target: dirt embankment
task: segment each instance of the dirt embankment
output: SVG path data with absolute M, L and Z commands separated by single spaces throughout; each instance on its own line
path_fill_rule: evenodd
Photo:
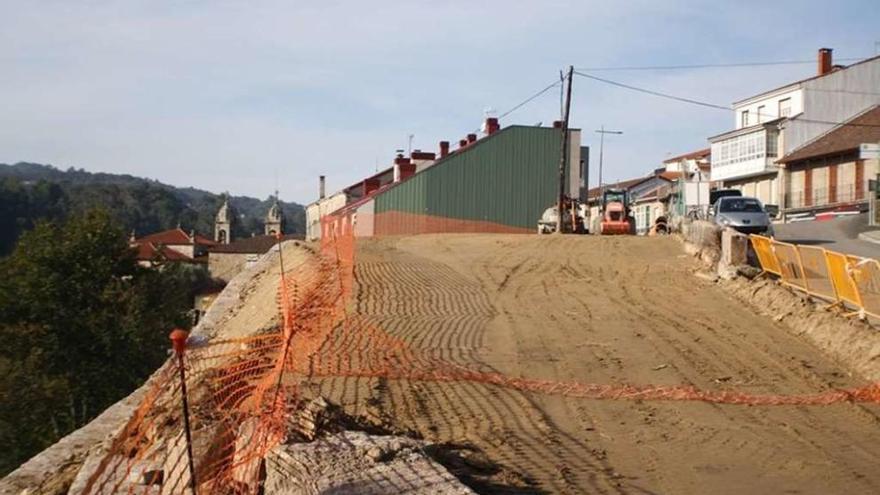
M 692 276 L 695 265 L 674 239 L 487 235 L 434 235 L 360 242 L 357 269 L 359 287 L 355 312 L 426 353 L 473 368 L 529 378 L 607 384 L 691 385 L 701 389 L 773 394 L 813 393 L 865 384 L 788 328 L 786 319 L 767 318 L 718 285 Z M 846 403 L 824 407 L 783 406 L 755 407 L 683 402 L 596 401 L 520 392 L 477 383 L 438 383 L 362 378 L 335 378 L 322 381 L 319 391 L 355 414 L 373 416 L 422 435 L 428 441 L 476 447 L 494 463 L 470 483 L 481 492 L 624 493 L 876 493 L 880 483 L 875 464 L 880 452 L 880 408 Z
M 121 429 L 134 412 L 150 385 L 149 380 L 145 385 L 109 408 L 91 422 L 35 456 L 0 481 L 0 494 L 20 494 L 25 490 L 30 494 L 65 494 L 90 452 L 101 449 L 115 433 Z M 233 278 L 192 333 L 198 340 L 205 341 L 215 337 L 232 338 L 254 334 L 277 323 L 278 317 L 276 297 L 280 270 L 277 252 L 269 252 L 254 266 Z M 308 262 L 313 252 L 300 242 L 291 241 L 283 244 L 286 269 Z
M 833 308 L 826 302 L 814 299 L 787 287 L 775 280 L 767 278 L 751 281 L 740 278 L 726 283 L 724 288 L 728 290 L 743 303 L 751 305 L 755 311 L 774 321 L 779 322 L 796 335 L 811 341 L 830 357 L 839 362 L 842 368 L 871 381 L 880 382 L 880 335 L 876 327 L 851 315 L 844 318 L 843 313 L 849 312 L 844 308 Z
M 833 316 L 814 317 L 798 299 L 767 282 L 721 285 L 694 276 L 695 263 L 672 238 L 493 235 L 431 235 L 360 241 L 356 268 L 357 290 L 350 311 L 433 359 L 514 377 L 595 384 L 687 385 L 706 390 L 788 395 L 814 393 L 866 384 L 863 375 L 875 380 L 873 347 L 859 347 L 826 330 Z M 407 487 L 412 471 L 411 453 L 424 450 L 481 493 L 877 493 L 880 481 L 875 465 L 880 452 L 880 407 L 845 403 L 825 407 L 716 405 L 694 402 L 589 400 L 524 392 L 477 382 L 433 382 L 356 377 L 322 378 L 309 391 L 341 404 L 350 416 L 425 439 L 427 444 L 403 441 L 358 459 L 365 473 L 344 472 L 345 477 L 366 477 Z M 233 284 L 195 334 L 203 338 L 248 336 L 276 324 L 277 262 L 269 260 Z M 78 436 L 70 450 L 56 449 L 48 459 L 81 458 L 113 428 L 108 427 L 88 437 Z M 275 461 L 327 475 L 330 469 L 306 463 L 313 451 L 280 450 Z M 363 339 L 341 332 L 352 352 L 365 353 L 380 340 Z M 855 374 L 817 348 L 817 342 L 857 367 Z M 308 260 L 308 251 L 284 252 L 288 267 Z M 309 448 L 322 449 L 338 439 L 359 453 L 357 441 L 343 435 Z M 312 486 L 335 486 L 340 477 L 334 475 Z M 444 483 L 453 481 L 429 462 L 428 466 Z M 405 463 L 388 473 L 389 463 Z M 329 467 L 344 468 L 329 457 Z

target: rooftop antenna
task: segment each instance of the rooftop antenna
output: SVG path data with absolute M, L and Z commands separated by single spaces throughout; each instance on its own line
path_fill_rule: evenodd
M 408 145 L 407 154 L 410 155 L 411 155 L 412 147 L 412 143 L 414 138 L 414 134 L 409 134 L 408 137 Z

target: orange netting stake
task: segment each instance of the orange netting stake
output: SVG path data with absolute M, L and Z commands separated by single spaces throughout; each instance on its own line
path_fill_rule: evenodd
M 186 341 L 189 333 L 181 329 L 176 329 L 171 332 L 169 337 L 172 342 L 177 361 L 181 390 L 181 402 L 182 406 L 187 456 L 190 480 L 190 487 L 194 495 L 197 495 L 197 484 L 193 456 L 191 431 L 189 409 L 187 394 L 184 358 L 186 347 Z

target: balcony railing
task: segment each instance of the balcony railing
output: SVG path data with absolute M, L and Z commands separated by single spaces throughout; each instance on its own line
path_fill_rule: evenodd
M 817 207 L 856 202 L 865 199 L 864 188 L 858 189 L 855 184 L 850 184 L 827 188 L 814 188 L 810 191 L 799 191 L 787 193 L 785 199 L 785 208 L 790 209 Z

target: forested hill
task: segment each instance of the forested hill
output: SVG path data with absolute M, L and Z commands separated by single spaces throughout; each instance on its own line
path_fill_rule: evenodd
M 207 237 L 213 237 L 213 224 L 215 215 L 223 200 L 222 195 L 191 187 L 179 188 L 153 180 L 123 174 L 93 173 L 72 168 L 62 170 L 49 165 L 29 163 L 19 163 L 12 165 L 0 164 L 0 257 L 11 251 L 22 232 L 31 229 L 38 220 L 63 220 L 72 214 L 82 213 L 96 207 L 105 207 L 127 231 L 134 230 L 138 236 L 175 227 L 179 224 L 186 230 L 194 229 Z M 230 203 L 239 220 L 233 226 L 233 237 L 243 237 L 263 233 L 263 219 L 272 201 L 272 196 L 262 200 L 245 196 L 230 196 Z M 292 233 L 304 231 L 304 211 L 302 205 L 294 203 L 282 203 L 285 217 L 285 230 Z

